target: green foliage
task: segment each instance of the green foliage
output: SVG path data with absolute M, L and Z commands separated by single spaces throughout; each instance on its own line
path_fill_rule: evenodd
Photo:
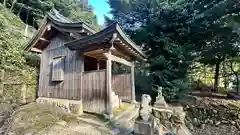
M 23 47 L 26 43 L 27 40 L 28 42 L 28 38 L 23 36 L 24 30 L 24 25 L 18 17 L 13 14 L 7 9 L 3 7 L 4 6 L 0 4 L 0 57 L 0 69 L 4 69 L 5 73 L 4 74 L 4 80 L 1 80 L 5 83 L 7 83 L 4 87 L 4 95 L 3 97 L 7 100 L 12 99 L 17 100 L 21 96 L 20 94 L 21 84 L 31 84 L 32 88 L 28 88 L 27 92 L 31 93 L 33 93 L 29 96 L 34 97 L 35 93 L 36 81 L 36 69 L 28 65 L 27 66 L 26 60 L 24 56 L 24 52 Z
M 24 56 L 26 60 L 27 65 L 29 65 L 33 67 L 39 68 L 40 66 L 40 62 L 41 58 L 40 60 L 40 55 L 36 53 L 28 52 L 26 52 L 25 51 Z
M 53 4 L 55 9 L 56 9 L 61 12 L 60 13 L 66 17 L 67 17 L 75 21 L 81 21 L 86 23 L 90 25 L 97 30 L 99 29 L 99 27 L 97 23 L 97 19 L 95 14 L 93 12 L 92 7 L 91 7 L 88 5 L 86 5 L 80 1 L 74 0 L 50 0 L 48 1 L 52 1 Z
M 90 25 L 96 29 L 99 29 L 99 26 L 98 26 L 96 17 L 93 12 L 91 7 L 90 6 L 85 4 L 80 1 L 76 0 L 28 0 L 30 1 L 22 0 L 16 0 L 16 2 L 15 3 L 10 0 L 7 0 L 7 7 L 10 8 L 12 7 L 12 12 L 20 16 L 21 20 L 29 25 L 33 26 L 37 29 L 41 21 L 47 12 L 48 12 L 53 8 L 57 9 L 58 11 L 66 17 L 71 19 L 75 21 L 82 21 Z M 1 2 L 3 3 L 3 0 L 0 1 Z
M 112 9 L 112 13 L 114 16 L 114 20 L 118 21 L 133 39 L 146 50 L 146 52 L 149 56 L 149 65 L 148 69 L 153 78 L 153 83 L 163 87 L 165 95 L 169 97 L 170 100 L 179 98 L 188 88 L 186 83 L 188 80 L 187 76 L 189 67 L 193 61 L 199 61 L 206 64 L 214 64 L 223 58 L 235 56 L 239 50 L 239 46 L 235 44 L 239 38 L 236 29 L 236 24 L 239 17 L 239 3 L 235 0 L 219 0 L 221 1 L 213 0 L 198 0 L 194 1 L 182 0 L 169 1 L 161 0 L 153 0 L 149 1 L 141 0 L 136 1 L 122 0 L 119 1 L 111 0 L 109 2 Z
M 6 10 L 1 4 L 0 14 L 0 25 L 1 23 L 0 30 L 0 52 L 1 64 L 1 68 L 9 68 L 15 70 L 16 67 L 21 68 L 23 68 L 25 60 L 23 56 L 22 58 L 23 51 L 22 47 L 24 44 L 26 40 L 26 37 L 23 36 L 23 29 L 22 29 L 24 26 L 21 22 L 16 16 L 10 15 L 11 13 Z

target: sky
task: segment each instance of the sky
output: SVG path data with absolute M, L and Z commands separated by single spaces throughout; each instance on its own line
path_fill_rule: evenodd
M 88 0 L 89 3 L 92 7 L 93 5 L 94 11 L 94 12 L 97 16 L 98 23 L 101 25 L 104 23 L 104 15 L 105 15 L 111 18 L 112 16 L 113 15 L 109 14 L 110 10 L 111 10 L 109 4 L 108 5 L 107 0 Z

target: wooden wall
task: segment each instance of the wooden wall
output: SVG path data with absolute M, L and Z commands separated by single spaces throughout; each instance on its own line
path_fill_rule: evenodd
M 58 34 L 58 36 L 52 39 L 50 43 L 44 50 L 41 56 L 41 63 L 40 72 L 39 85 L 38 96 L 43 97 L 57 98 L 68 99 L 77 100 L 81 99 L 81 74 L 83 70 L 83 57 L 79 53 L 75 51 L 71 51 L 67 48 L 64 45 L 65 42 L 68 42 L 63 35 Z M 62 81 L 52 81 L 51 77 L 52 73 L 52 63 L 54 58 L 58 57 L 60 56 L 64 56 L 64 80 Z
M 90 112 L 98 113 L 102 114 L 106 112 L 106 70 L 94 70 L 96 71 L 91 71 L 83 72 L 83 84 L 82 88 L 83 100 L 83 111 Z
M 116 95 L 118 95 L 121 99 L 129 101 L 132 100 L 131 82 L 131 74 L 129 73 L 130 74 L 125 74 L 113 75 L 112 78 L 112 90 L 114 91 Z
M 107 100 L 106 93 L 107 95 L 106 88 L 106 70 L 99 70 L 83 72 L 84 70 L 84 57 L 80 53 L 75 51 L 71 51 L 63 45 L 68 42 L 63 35 L 59 35 L 52 39 L 50 43 L 44 50 L 41 55 L 41 62 L 39 82 L 38 95 L 40 97 L 58 98 L 63 99 L 78 100 L 82 100 L 83 104 L 83 110 L 89 112 L 99 113 L 101 114 L 106 112 L 106 98 Z M 131 93 L 131 74 L 122 74 L 120 75 L 113 75 L 112 80 L 113 78 L 112 85 L 112 89 L 121 99 L 128 100 L 132 100 Z M 64 77 L 63 81 L 53 81 L 52 76 L 53 60 L 57 57 L 64 57 Z

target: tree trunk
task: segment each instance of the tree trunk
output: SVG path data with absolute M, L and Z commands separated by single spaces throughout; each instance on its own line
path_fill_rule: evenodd
M 214 83 L 214 92 L 218 92 L 219 80 L 219 72 L 220 66 L 220 62 L 217 62 L 215 66 L 215 70 Z
M 222 65 L 223 66 L 222 70 L 223 68 L 223 75 L 224 81 L 223 79 L 224 83 L 224 87 L 226 91 L 227 89 L 228 83 L 227 78 L 226 65 L 225 61 Z
M 239 91 L 239 78 L 237 72 L 235 76 L 236 76 L 236 91 L 238 95 L 240 94 Z
M 236 79 L 236 91 L 238 95 L 240 94 L 239 91 L 239 84 L 240 82 L 239 81 L 238 72 L 235 71 L 233 65 L 233 61 L 230 61 L 230 68 L 234 75 L 235 75 Z

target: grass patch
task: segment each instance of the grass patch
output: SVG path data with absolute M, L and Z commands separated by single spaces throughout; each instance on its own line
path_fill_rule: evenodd
M 23 135 L 29 132 L 30 133 L 35 134 L 39 132 L 44 129 L 48 128 L 57 124 L 58 121 L 64 121 L 69 122 L 75 119 L 75 118 L 73 115 L 69 114 L 58 108 L 54 108 L 51 106 L 43 104 L 39 104 L 33 103 L 24 106 L 18 110 L 17 111 L 15 116 L 14 117 L 14 123 L 10 132 L 13 132 L 18 135 Z
M 92 119 L 96 120 L 100 122 L 105 122 L 109 120 L 105 119 L 103 115 L 94 113 L 84 113 L 84 114 L 80 116 L 80 117 L 88 119 Z
M 14 109 L 18 107 L 18 105 L 16 104 L 9 104 L 3 103 L 1 104 L 0 105 L 0 114 L 3 115 L 10 115 L 14 110 Z
M 122 103 L 121 102 L 120 107 L 114 107 L 112 110 L 114 116 L 116 116 L 125 111 L 129 109 L 134 105 L 132 104 L 126 103 Z

